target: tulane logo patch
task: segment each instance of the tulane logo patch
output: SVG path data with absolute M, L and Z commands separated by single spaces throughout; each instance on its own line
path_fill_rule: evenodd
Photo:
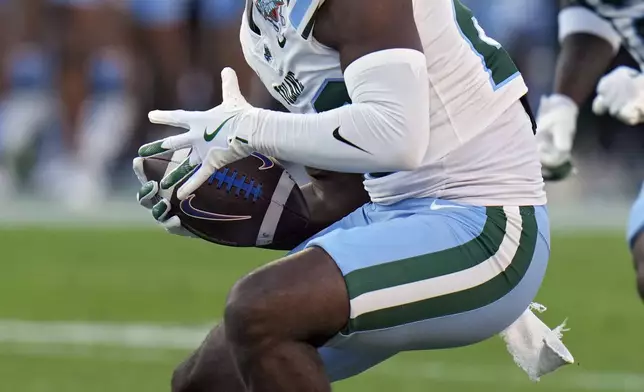
M 287 24 L 283 15 L 283 7 L 288 2 L 285 0 L 256 0 L 256 7 L 259 12 L 265 19 L 271 23 L 278 32 Z

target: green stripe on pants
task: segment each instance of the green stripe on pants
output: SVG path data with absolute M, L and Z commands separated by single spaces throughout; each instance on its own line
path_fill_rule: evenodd
M 520 235 L 516 249 L 509 266 L 492 278 L 476 286 L 444 295 L 361 314 L 351 320 L 343 334 L 349 334 L 353 332 L 388 328 L 423 320 L 466 312 L 491 304 L 509 293 L 521 280 L 526 273 L 532 260 L 537 240 L 538 230 L 533 207 L 520 207 L 521 224 Z M 494 254 L 499 250 L 499 245 L 495 248 L 489 245 L 498 241 L 487 238 L 480 241 L 478 245 L 479 250 L 469 249 L 475 245 L 468 243 L 467 252 L 459 252 L 453 255 L 451 262 L 461 265 L 473 264 L 473 256 L 487 253 L 489 257 L 478 264 L 486 262 L 493 263 Z M 427 264 L 434 263 L 433 258 L 435 254 L 425 255 Z M 429 285 L 433 284 L 431 278 L 425 281 Z M 488 252 L 493 249 L 497 249 L 493 254 Z M 497 230 L 493 232 L 494 236 L 498 234 Z M 510 236 L 503 234 L 503 239 Z M 391 287 L 392 293 L 397 288 Z M 488 214 L 488 221 L 492 220 Z M 507 242 L 512 245 L 511 239 Z M 452 249 L 462 248 L 463 246 Z
M 434 253 L 391 262 L 354 271 L 345 276 L 350 299 L 355 298 L 365 293 L 409 283 L 433 278 L 465 270 L 485 261 L 497 252 L 505 233 L 506 225 L 506 217 L 502 207 L 486 207 L 487 218 L 482 231 L 477 237 L 459 246 Z

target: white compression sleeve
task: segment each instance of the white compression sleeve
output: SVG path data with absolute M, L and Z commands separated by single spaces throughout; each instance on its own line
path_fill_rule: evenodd
M 348 65 L 344 75 L 349 95 L 353 103 L 327 112 L 316 114 L 297 114 L 283 113 L 260 109 L 252 109 L 236 119 L 237 136 L 246 140 L 253 149 L 275 158 L 325 170 L 358 173 L 413 170 L 420 165 L 429 144 L 429 86 L 424 53 L 409 49 L 392 49 L 369 54 Z

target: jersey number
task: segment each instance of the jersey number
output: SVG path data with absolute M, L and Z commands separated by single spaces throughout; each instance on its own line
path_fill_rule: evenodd
M 485 70 L 490 74 L 490 78 L 494 88 L 500 88 L 505 83 L 519 74 L 519 71 L 509 55 L 503 48 L 500 43 L 488 36 L 478 22 L 470 10 L 466 7 L 458 0 L 454 0 L 454 4 L 457 23 L 460 29 L 462 34 L 477 55 L 482 59 Z

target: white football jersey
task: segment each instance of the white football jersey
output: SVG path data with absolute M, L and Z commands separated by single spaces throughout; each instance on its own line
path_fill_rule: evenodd
M 500 44 L 487 36 L 469 10 L 457 0 L 414 0 L 414 14 L 426 56 L 430 90 L 430 142 L 421 167 L 415 171 L 365 174 L 365 187 L 374 202 L 389 204 L 408 198 L 419 197 L 435 197 L 482 205 L 539 205 L 547 202 L 531 122 L 519 100 L 528 92 L 520 72 Z M 240 37 L 245 58 L 274 97 L 293 113 L 315 113 L 334 109 L 351 102 L 344 82 L 338 52 L 314 39 L 315 13 L 325 0 L 247 0 Z

